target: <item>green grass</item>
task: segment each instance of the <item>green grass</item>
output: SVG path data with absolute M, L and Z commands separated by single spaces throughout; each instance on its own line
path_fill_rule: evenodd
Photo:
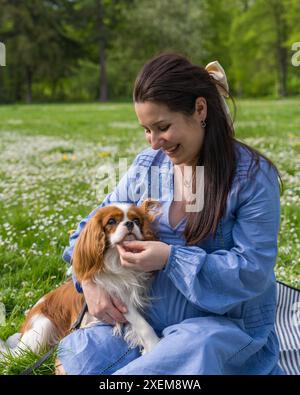
M 7 353 L 3 353 L 3 359 L 0 359 L 0 370 L 2 375 L 19 375 L 29 367 L 38 359 L 42 357 L 47 351 L 47 349 L 41 350 L 39 354 L 35 354 L 30 349 L 20 351 L 18 356 L 13 355 L 9 350 Z M 51 356 L 40 366 L 34 369 L 32 373 L 34 375 L 54 375 L 55 368 L 56 348 Z
M 6 322 L 0 328 L 0 338 L 4 339 L 18 330 L 26 312 L 40 297 L 63 281 L 65 277 L 66 267 L 61 257 L 64 248 L 68 243 L 68 231 L 75 228 L 82 217 L 86 216 L 107 194 L 106 182 L 102 175 L 110 172 L 112 165 L 118 163 L 119 158 L 128 158 L 128 165 L 138 152 L 147 146 L 135 115 L 132 104 L 120 104 L 24 105 L 0 106 L 0 151 L 1 155 L 0 174 L 0 214 L 1 218 L 0 241 L 0 300 L 6 307 Z M 299 240 L 300 218 L 299 154 L 300 150 L 300 99 L 276 100 L 243 100 L 237 102 L 236 131 L 237 138 L 258 149 L 276 163 L 281 173 L 285 186 L 282 198 L 281 228 L 279 238 L 279 251 L 276 270 L 278 279 L 299 288 L 299 276 L 300 244 Z M 34 361 L 35 356 L 29 353 L 22 362 L 11 359 L 0 365 L 0 374 L 15 374 Z M 52 360 L 36 373 L 45 374 L 53 372 Z

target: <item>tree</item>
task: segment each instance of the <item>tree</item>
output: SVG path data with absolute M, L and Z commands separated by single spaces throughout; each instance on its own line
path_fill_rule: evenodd
M 289 0 L 258 0 L 244 1 L 237 2 L 237 6 L 231 29 L 230 41 L 231 53 L 236 83 L 238 92 L 242 93 L 241 86 L 243 85 L 245 93 L 256 94 L 271 94 L 276 84 L 278 97 L 287 95 L 287 87 L 289 55 L 287 39 L 290 33 L 290 27 L 287 22 L 288 6 Z
M 286 19 L 286 15 L 285 2 L 282 0 L 270 0 L 265 4 L 269 7 L 270 14 L 273 18 L 273 24 L 275 32 L 275 36 L 273 42 L 276 53 L 276 58 L 278 77 L 278 96 L 286 96 L 287 92 L 287 75 L 288 53 L 287 47 L 288 27 Z
M 107 52 L 111 47 L 113 42 L 119 34 L 119 27 L 122 23 L 122 10 L 124 10 L 132 4 L 132 0 L 83 0 L 73 5 L 78 17 L 74 24 L 80 33 L 80 40 L 82 45 L 85 49 L 85 52 L 91 61 L 98 64 L 99 68 L 99 83 L 97 93 L 98 100 L 104 102 L 108 100 L 107 62 Z
M 121 11 L 121 22 L 119 25 L 119 33 L 113 42 L 108 54 L 108 59 L 110 66 L 109 75 L 111 83 L 111 89 L 115 95 L 119 95 L 131 97 L 133 84 L 137 72 L 144 63 L 148 59 L 163 51 L 174 51 L 179 52 L 187 56 L 196 63 L 203 64 L 208 54 L 203 44 L 207 31 L 203 28 L 204 24 L 203 0 L 162 0 L 152 2 L 148 0 L 134 0 L 131 7 L 123 7 Z
M 33 0 L 29 0 L 25 2 L 18 0 L 0 0 L 0 6 L 3 11 L 2 18 L 3 24 L 1 33 L 6 43 L 10 57 L 11 77 L 16 80 L 15 88 L 16 86 L 15 98 L 18 100 L 22 98 L 23 90 L 26 92 L 26 101 L 31 104 L 33 96 L 32 89 L 34 81 L 49 80 L 54 86 L 59 79 L 63 77 L 68 69 L 69 63 L 74 61 L 77 56 L 78 44 L 67 35 L 64 29 L 66 11 L 69 1 Z

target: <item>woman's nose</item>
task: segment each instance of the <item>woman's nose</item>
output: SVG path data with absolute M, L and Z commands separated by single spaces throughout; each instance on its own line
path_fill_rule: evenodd
M 162 140 L 158 134 L 152 133 L 151 132 L 150 142 L 152 149 L 156 150 L 160 148 L 162 145 Z

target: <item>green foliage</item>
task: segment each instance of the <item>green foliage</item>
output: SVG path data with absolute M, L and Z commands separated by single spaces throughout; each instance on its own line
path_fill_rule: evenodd
M 76 65 L 76 57 L 79 47 L 78 43 L 67 35 L 68 14 L 68 1 L 46 1 L 32 0 L 25 2 L 18 1 L 12 2 L 5 0 L 0 0 L 1 14 L 0 19 L 4 24 L 3 31 L 0 27 L 0 34 L 7 47 L 8 64 L 3 79 L 8 79 L 9 83 L 6 88 L 7 100 L 19 100 L 25 97 L 28 103 L 32 101 L 32 88 L 34 84 L 34 93 L 38 98 L 48 87 L 54 95 L 59 80 L 66 76 L 71 65 Z M 41 91 L 41 80 L 44 86 Z
M 165 0 L 151 2 L 147 0 L 84 0 L 73 2 L 66 0 L 42 0 L 16 1 L 0 0 L 0 40 L 7 46 L 7 66 L 0 68 L 0 102 L 31 101 L 89 101 L 98 99 L 102 91 L 101 100 L 130 100 L 135 77 L 139 69 L 147 59 L 162 51 L 176 51 L 188 56 L 193 62 L 204 65 L 213 60 L 219 60 L 227 72 L 232 94 L 240 96 L 277 96 L 298 94 L 300 86 L 300 68 L 291 65 L 292 44 L 300 41 L 300 13 L 298 0 Z

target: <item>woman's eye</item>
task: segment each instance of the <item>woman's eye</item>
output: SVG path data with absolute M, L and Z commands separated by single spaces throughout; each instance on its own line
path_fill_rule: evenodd
M 116 220 L 114 218 L 110 218 L 107 223 L 109 225 L 115 225 L 116 224 Z
M 134 218 L 136 219 L 133 219 L 133 222 L 138 226 L 142 225 L 141 224 L 140 220 L 138 218 Z
M 169 127 L 169 124 L 168 126 L 162 127 L 159 128 L 160 131 L 167 131 Z
M 162 132 L 167 131 L 169 129 L 170 125 L 163 127 L 158 127 L 158 130 Z M 148 129 L 144 129 L 144 131 L 146 134 L 150 134 L 152 132 Z

